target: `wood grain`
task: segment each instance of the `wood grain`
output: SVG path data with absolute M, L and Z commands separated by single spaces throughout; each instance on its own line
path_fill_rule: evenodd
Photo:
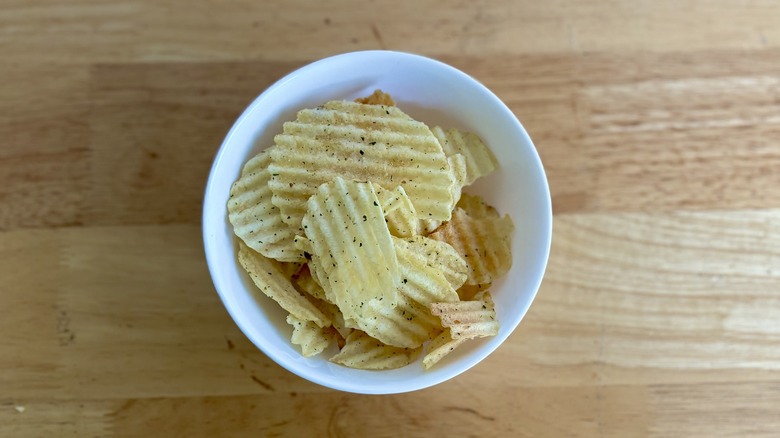
M 780 429 L 780 150 L 780 4 L 773 1 L 486 1 L 362 3 L 346 0 L 323 3 L 263 1 L 214 2 L 77 0 L 70 2 L 5 0 L 0 3 L 0 347 L 0 436 L 333 436 L 640 436 L 775 437 Z M 236 117 L 263 89 L 288 72 L 315 59 L 346 51 L 381 48 L 410 51 L 437 57 L 475 76 L 502 98 L 528 129 L 544 162 L 553 197 L 554 235 L 548 270 L 537 299 L 521 325 L 501 348 L 469 372 L 441 385 L 414 393 L 377 397 L 334 392 L 296 377 L 269 360 L 243 336 L 220 303 L 206 269 L 200 235 L 201 199 L 212 158 Z

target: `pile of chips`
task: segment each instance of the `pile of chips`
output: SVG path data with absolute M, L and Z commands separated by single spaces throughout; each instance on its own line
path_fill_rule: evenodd
M 514 226 L 509 216 L 502 216 L 479 197 L 462 193 L 462 188 L 493 171 L 497 165 L 494 156 L 477 135 L 453 129 L 430 128 L 399 110 L 389 95 L 379 91 L 358 101 L 330 101 L 316 108 L 300 110 L 295 121 L 287 122 L 271 147 L 249 160 L 232 188 L 227 210 L 239 242 L 238 260 L 259 290 L 279 304 L 288 314 L 287 321 L 293 328 L 291 340 L 307 358 L 322 353 L 335 343 L 340 351 L 329 360 L 353 368 L 378 370 L 404 367 L 417 359 L 427 345 L 423 363 L 426 370 L 466 340 L 497 335 L 499 326 L 488 287 L 511 268 L 510 242 Z

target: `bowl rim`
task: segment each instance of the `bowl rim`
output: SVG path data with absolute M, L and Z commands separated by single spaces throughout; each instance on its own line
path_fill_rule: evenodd
M 235 121 L 226 135 L 215 155 L 210 169 L 204 194 L 201 223 L 205 257 L 212 282 L 224 306 L 237 326 L 251 342 L 273 361 L 288 371 L 302 378 L 325 387 L 347 392 L 363 394 L 396 394 L 424 389 L 447 381 L 469 370 L 493 353 L 514 331 L 524 318 L 537 295 L 547 268 L 551 248 L 553 219 L 551 196 L 547 176 L 537 149 L 521 122 L 501 99 L 477 79 L 458 69 L 441 61 L 425 56 L 408 52 L 387 50 L 366 50 L 342 53 L 326 57 L 302 66 L 290 72 L 270 85 L 249 104 Z M 327 379 L 317 373 L 307 373 L 282 358 L 262 343 L 255 342 L 246 332 L 244 324 L 232 307 L 227 305 L 226 296 L 217 282 L 216 273 L 220 260 L 216 260 L 215 250 L 210 239 L 207 217 L 210 211 L 208 200 L 214 196 L 217 170 L 236 133 L 253 113 L 263 104 L 267 97 L 296 77 L 329 64 L 342 62 L 344 58 L 386 56 L 411 59 L 444 71 L 448 74 L 453 75 L 475 87 L 490 99 L 494 105 L 514 122 L 513 129 L 531 146 L 533 165 L 541 174 L 539 190 L 543 190 L 546 203 L 544 228 L 536 231 L 543 234 L 544 247 L 540 249 L 540 268 L 529 285 L 533 285 L 533 291 L 513 326 L 505 332 L 505 336 L 489 348 L 465 358 L 461 366 L 440 378 L 415 379 L 411 382 L 396 382 L 392 385 L 378 386 L 368 386 L 340 380 Z

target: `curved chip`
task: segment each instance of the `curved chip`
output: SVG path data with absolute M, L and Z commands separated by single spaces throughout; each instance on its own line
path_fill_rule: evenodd
M 456 206 L 462 209 L 471 217 L 476 219 L 491 218 L 499 218 L 500 216 L 497 210 L 491 206 L 480 196 L 466 193 L 462 193 Z
M 396 306 L 392 307 L 383 306 L 377 302 L 372 302 L 366 313 L 369 324 L 361 325 L 360 329 L 368 329 L 371 336 L 389 345 L 406 348 L 415 348 L 420 346 L 426 341 L 437 335 L 442 328 L 439 319 L 431 314 L 428 307 L 417 302 L 404 294 L 400 294 Z
M 299 262 L 304 261 L 303 254 L 294 247 L 293 240 L 295 234 L 290 226 L 283 222 L 280 211 L 272 202 L 272 192 L 268 185 L 271 175 L 267 168 L 272 159 L 267 149 L 248 161 L 244 167 L 240 178 L 232 185 L 228 205 L 228 218 L 234 228 L 234 233 L 249 247 L 267 257 L 286 262 Z
M 293 328 L 293 332 L 291 338 L 292 343 L 301 347 L 301 351 L 304 357 L 310 357 L 320 353 L 326 349 L 335 338 L 335 330 L 331 327 L 327 327 L 323 328 L 316 325 L 314 322 L 302 320 L 292 315 L 288 315 L 286 320 Z
M 326 316 L 294 288 L 292 284 L 279 269 L 277 264 L 246 246 L 243 242 L 239 242 L 239 251 L 238 256 L 239 262 L 249 275 L 257 287 L 266 295 L 275 301 L 285 310 L 299 319 L 313 322 L 320 327 L 326 327 L 332 323 Z
M 461 197 L 462 189 L 466 184 L 467 174 L 465 157 L 461 154 L 455 154 L 447 158 L 452 178 L 452 183 L 450 187 L 450 191 L 454 202 L 457 203 Z M 442 225 L 443 221 L 424 218 L 419 218 L 414 225 L 415 234 L 427 235 L 431 233 Z M 394 234 L 400 237 L 405 237 L 408 235 Z
M 427 353 L 423 359 L 423 365 L 426 370 L 429 369 L 447 355 L 467 340 L 467 338 L 463 338 L 453 339 L 449 329 L 446 329 L 430 342 Z
M 453 211 L 452 219 L 429 236 L 434 239 L 446 242 L 452 246 L 463 258 L 469 267 L 468 277 L 466 284 L 473 285 L 490 283 L 497 278 L 505 274 L 511 268 L 512 260 L 510 243 L 514 225 L 508 215 L 498 218 L 489 217 L 476 219 L 471 217 L 463 209 L 457 208 Z
M 498 334 L 499 327 L 492 298 L 489 292 L 485 291 L 476 295 L 473 301 L 462 301 L 451 303 L 435 303 L 431 305 L 431 313 L 440 317 L 442 326 L 450 329 L 451 337 L 455 339 L 464 338 L 468 339 L 482 337 L 494 336 Z
M 451 129 L 445 132 L 441 127 L 436 126 L 431 130 L 439 141 L 446 155 L 451 156 L 457 154 L 462 154 L 465 158 L 467 170 L 467 176 L 465 185 L 469 185 L 479 178 L 488 175 L 498 167 L 497 161 L 491 151 L 477 135 L 469 132 L 460 131 L 456 129 Z
M 371 184 L 348 181 L 337 176 L 332 182 L 321 185 L 307 203 L 307 213 L 302 222 L 304 231 L 312 246 L 312 262 L 315 274 L 323 283 L 327 282 L 326 294 L 339 307 L 345 318 L 355 320 L 361 328 L 365 322 L 364 311 L 371 302 L 382 300 L 384 306 L 393 307 L 397 296 L 396 288 L 399 281 L 398 264 L 392 240 L 375 192 Z
M 284 123 L 283 132 L 275 137 L 276 147 L 271 150 L 272 161 L 269 168 L 273 176 L 269 183 L 273 196 L 273 203 L 280 208 L 283 220 L 295 229 L 299 227 L 306 210 L 307 199 L 313 195 L 319 186 L 340 176 L 348 180 L 371 181 L 388 189 L 402 185 L 420 216 L 438 220 L 448 220 L 454 204 L 451 193 L 452 176 L 446 158 L 438 141 L 425 124 L 414 120 L 396 107 L 383 105 L 369 105 L 345 101 L 331 101 L 317 108 L 300 110 L 296 121 Z
M 467 185 L 468 178 L 467 163 L 465 157 L 461 154 L 456 154 L 448 157 L 447 159 L 453 179 L 452 184 L 450 188 L 454 203 L 457 204 L 461 196 L 462 188 Z
M 380 370 L 401 368 L 413 362 L 419 356 L 421 348 L 413 349 L 399 348 L 385 345 L 362 332 L 356 330 L 347 337 L 345 345 L 338 354 L 329 360 L 351 368 L 371 370 Z
M 312 274 L 308 266 L 300 271 L 297 277 L 294 281 L 299 288 L 313 297 L 325 301 L 329 301 L 325 291 Z
M 381 207 L 384 213 L 389 230 L 392 235 L 398 237 L 411 237 L 417 232 L 418 222 L 417 214 L 414 207 L 402 186 L 398 186 L 393 190 L 387 190 L 376 184 L 372 184 L 376 192 Z
M 448 281 L 453 288 L 458 289 L 463 285 L 468 277 L 468 266 L 466 262 L 452 246 L 445 242 L 421 236 L 415 236 L 411 238 L 399 239 L 394 239 L 396 250 L 400 260 L 402 254 L 407 257 L 417 256 L 422 257 L 427 266 L 439 270 Z

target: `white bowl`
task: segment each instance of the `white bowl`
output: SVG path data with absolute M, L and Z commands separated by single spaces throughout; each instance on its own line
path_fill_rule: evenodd
M 476 365 L 505 341 L 526 314 L 539 288 L 548 258 L 551 239 L 552 215 L 549 189 L 540 159 L 529 136 L 511 111 L 488 89 L 470 76 L 446 64 L 417 55 L 388 51 L 364 51 L 333 56 L 310 64 L 285 76 L 256 98 L 235 123 L 218 151 L 211 170 L 204 199 L 203 230 L 206 257 L 214 284 L 229 313 L 247 337 L 269 357 L 288 370 L 315 383 L 343 391 L 374 394 L 400 393 L 425 388 L 448 380 Z M 278 305 L 258 292 L 237 261 L 237 243 L 227 218 L 226 206 L 230 188 L 247 160 L 273 143 L 273 136 L 280 132 L 284 121 L 293 120 L 297 111 L 336 99 L 352 99 L 370 94 L 378 88 L 391 94 L 403 111 L 430 126 L 456 127 L 477 133 L 493 151 L 501 168 L 465 190 L 483 196 L 502 213 L 509 213 L 517 227 L 512 242 L 513 263 L 510 273 L 491 287 L 501 328 L 498 336 L 467 342 L 428 371 L 423 370 L 421 360 L 398 370 L 380 371 L 353 370 L 328 362 L 326 354 L 305 359 L 290 342 L 291 328 L 285 321 L 286 314 Z

